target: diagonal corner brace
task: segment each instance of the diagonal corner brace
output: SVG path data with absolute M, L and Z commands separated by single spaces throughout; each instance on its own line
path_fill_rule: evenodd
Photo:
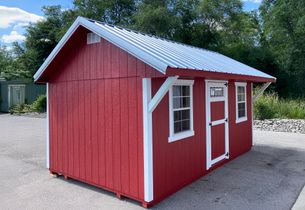
M 169 89 L 172 85 L 178 78 L 178 76 L 174 76 L 172 77 L 168 77 L 164 82 L 157 92 L 154 96 L 149 103 L 148 108 L 148 110 L 150 113 L 154 111 L 154 110 L 165 95 L 168 91 Z
M 253 96 L 252 100 L 253 102 L 257 100 L 256 99 L 260 97 L 263 93 L 269 86 L 271 83 L 272 82 L 268 82 L 264 84 L 257 93 Z

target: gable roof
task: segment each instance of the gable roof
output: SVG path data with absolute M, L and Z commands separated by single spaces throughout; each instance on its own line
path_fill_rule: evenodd
M 179 43 L 126 29 L 87 19 L 82 17 L 78 17 L 57 45 L 41 66 L 34 76 L 34 80 L 37 81 L 41 76 L 51 62 L 79 26 L 82 26 L 95 33 L 113 44 L 124 50 L 161 72 L 162 74 L 166 74 L 166 70 L 170 67 L 173 68 L 204 71 L 209 72 L 234 74 L 244 76 L 250 76 L 264 78 L 271 80 L 277 79 L 265 73 L 244 64 L 221 54 L 211 51 Z

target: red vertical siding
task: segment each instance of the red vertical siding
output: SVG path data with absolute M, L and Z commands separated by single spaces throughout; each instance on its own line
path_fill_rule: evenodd
M 160 73 L 136 58 L 103 39 L 99 44 L 86 45 L 86 29 L 80 28 L 62 50 L 63 56 L 58 56 L 43 76 L 49 77 L 50 111 L 50 170 L 89 183 L 120 193 L 140 201 L 144 201 L 143 124 L 142 97 L 142 77 L 152 77 L 152 91 L 154 95 L 164 81 Z M 206 143 L 205 83 L 204 78 L 195 78 L 193 96 L 194 114 L 194 127 L 195 135 L 184 140 L 168 143 L 169 123 L 168 93 L 153 112 L 153 135 L 154 201 L 158 201 L 196 179 L 207 173 L 206 168 Z M 250 82 L 247 87 L 247 105 L 248 121 L 237 124 L 235 122 L 235 87 L 234 82 L 230 81 L 228 86 L 230 158 L 231 159 L 251 149 L 251 99 Z M 216 119 L 223 113 L 215 113 Z M 53 74 L 48 76 L 48 72 Z
M 154 201 L 158 201 L 175 192 L 187 184 L 206 174 L 217 167 L 229 161 L 227 160 L 222 161 L 214 166 L 208 171 L 206 169 L 206 124 L 205 83 L 204 79 L 200 79 L 196 78 L 194 84 L 193 96 L 194 108 L 194 127 L 195 135 L 185 139 L 170 143 L 168 143 L 169 129 L 169 117 L 168 93 L 162 100 L 153 113 L 153 152 L 154 186 Z M 229 129 L 230 160 L 242 154 L 250 149 L 252 140 L 251 121 L 251 87 L 249 82 L 247 86 L 247 106 L 248 120 L 244 122 L 235 124 L 235 86 L 234 81 L 230 81 L 228 88 Z M 216 107 L 212 111 L 212 119 L 222 119 L 224 115 L 224 110 Z M 164 80 L 162 79 L 152 79 L 152 91 L 154 95 Z M 224 125 L 218 127 L 219 131 L 213 132 L 215 135 L 213 139 L 217 139 L 224 138 Z M 212 142 L 213 146 L 219 147 L 219 150 L 215 150 L 213 156 L 217 156 L 224 153 L 224 144 L 220 145 L 216 142 Z M 223 106 L 223 103 L 216 103 L 216 106 Z
M 170 143 L 168 142 L 169 130 L 169 104 L 168 106 L 169 98 L 168 94 L 164 97 L 153 113 L 153 152 L 154 186 L 154 199 L 159 200 L 181 188 L 183 186 L 198 178 L 204 174 L 205 162 L 205 147 L 204 143 L 206 139 L 205 134 L 205 98 L 204 96 L 205 88 L 203 79 L 195 79 L 193 90 L 194 98 L 193 96 L 194 116 L 194 126 L 195 136 L 174 142 Z M 162 84 L 164 80 L 162 79 L 152 79 L 152 91 L 154 95 L 158 89 Z
M 63 49 L 64 56 L 56 58 L 47 72 L 52 70 L 52 74 L 49 78 L 50 96 L 50 149 L 51 165 L 50 170 L 102 187 L 106 188 L 143 202 L 144 196 L 143 134 L 142 91 L 142 76 L 162 76 L 160 73 L 142 62 L 103 39 L 99 44 L 86 45 L 86 30 L 80 28 Z
M 251 83 L 249 82 L 248 81 L 246 89 L 247 93 L 247 121 L 236 123 L 236 96 L 235 85 L 234 81 L 230 81 L 229 84 L 228 88 L 229 96 L 229 121 L 230 121 L 229 125 L 230 147 L 230 157 L 233 158 L 238 156 L 251 149 L 252 143 L 252 119 L 251 106 L 252 102 L 251 95 Z

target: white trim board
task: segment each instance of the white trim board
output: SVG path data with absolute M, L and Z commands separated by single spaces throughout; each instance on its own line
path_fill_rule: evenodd
M 144 159 L 144 199 L 147 203 L 153 200 L 153 154 L 152 133 L 152 112 L 149 111 L 149 104 L 151 100 L 151 79 L 149 78 L 143 78 L 142 80 L 143 102 L 143 131 Z
M 50 138 L 49 140 L 50 136 L 50 131 L 49 124 L 50 126 L 49 119 L 50 121 L 49 112 L 49 83 L 46 83 L 46 94 L 47 98 L 46 111 L 46 119 L 47 117 L 46 122 L 46 168 L 50 169 Z
M 173 76 L 175 77 L 168 77 L 159 89 L 152 99 L 150 100 L 148 108 L 149 112 L 153 112 L 154 110 L 165 95 L 172 86 L 172 84 L 176 82 L 178 78 L 178 76 Z
M 206 80 L 205 79 L 206 97 L 206 169 L 209 170 L 213 165 L 214 164 L 224 159 L 229 159 L 229 126 L 228 105 L 228 81 Z M 212 146 L 211 126 L 215 126 L 216 125 L 223 124 L 221 123 L 225 124 L 225 153 L 222 155 L 214 159 L 212 159 Z M 215 102 L 217 101 L 224 101 L 225 105 L 225 114 L 224 119 L 218 120 L 212 122 L 211 119 L 211 102 Z M 224 89 L 224 95 L 223 97 L 219 97 L 211 98 L 210 95 L 210 87 L 214 87 L 212 86 L 222 86 Z

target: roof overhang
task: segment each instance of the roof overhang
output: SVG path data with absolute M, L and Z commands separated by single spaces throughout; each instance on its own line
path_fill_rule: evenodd
M 265 77 L 261 77 L 246 75 L 217 72 L 198 70 L 183 69 L 177 68 L 173 68 L 169 67 L 166 71 L 166 76 L 171 76 L 190 77 L 201 77 L 211 79 L 224 79 L 228 80 L 233 79 L 231 80 L 249 81 L 262 83 L 267 82 L 272 82 L 272 83 L 276 82 L 276 78 L 272 77 L 269 78 Z
M 132 55 L 138 59 L 149 65 L 163 74 L 167 76 L 172 76 L 201 77 L 219 79 L 226 79 L 245 80 L 257 82 L 275 82 L 276 78 L 273 77 L 264 73 L 257 75 L 261 75 L 263 77 L 244 74 L 228 73 L 223 72 L 219 71 L 212 71 L 208 69 L 199 69 L 178 67 L 174 66 L 169 63 L 161 56 L 156 53 L 151 52 L 150 48 L 146 48 L 142 46 L 136 42 L 132 42 L 131 38 L 127 37 L 123 34 L 117 33 L 108 26 L 107 28 L 101 23 L 81 17 L 78 17 L 65 34 L 38 70 L 33 77 L 35 82 L 39 82 L 43 83 L 47 81 L 41 79 L 44 73 L 49 66 L 75 32 L 80 26 L 81 26 L 95 33 L 106 40 Z M 222 68 L 225 68 L 225 65 L 222 65 Z M 220 60 L 218 62 L 226 62 Z

